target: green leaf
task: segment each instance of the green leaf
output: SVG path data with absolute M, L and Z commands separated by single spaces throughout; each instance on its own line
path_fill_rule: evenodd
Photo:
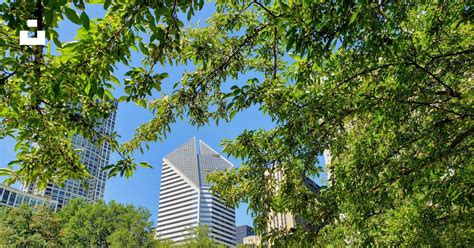
M 64 8 L 64 12 L 67 18 L 72 22 L 79 25 L 81 24 L 81 20 L 77 13 L 72 9 L 66 6 Z
M 92 83 L 88 82 L 85 88 L 85 93 L 88 94 L 89 94 L 89 93 L 91 89 L 91 84 Z
M 90 26 L 90 20 L 88 16 L 85 12 L 82 12 L 80 16 L 80 19 L 83 26 L 86 30 L 89 30 Z
M 149 163 L 145 162 L 140 162 L 140 166 L 144 168 L 148 168 L 152 169 L 153 168 Z
M 105 166 L 100 170 L 102 171 L 106 171 L 114 167 L 116 165 L 112 164 L 110 165 Z
M 104 9 L 108 9 L 111 4 L 112 0 L 105 0 L 104 5 Z
M 145 99 L 138 99 L 135 101 L 137 105 L 142 107 L 145 108 L 146 108 L 147 104 Z
M 111 100 L 115 98 L 113 97 L 112 93 L 108 90 L 104 90 L 104 93 L 108 98 L 109 99 Z
M 157 80 L 161 81 L 162 80 L 166 78 L 168 78 L 169 74 L 168 76 L 168 73 L 164 72 L 166 73 L 160 73 L 153 76 L 154 79 Z
M 356 10 L 352 15 L 350 20 L 349 23 L 350 24 L 351 24 L 356 20 L 359 13 L 360 12 Z
M 110 178 L 117 175 L 117 174 L 120 170 L 121 168 L 117 166 L 116 166 L 112 168 L 108 174 L 108 178 Z
M 139 46 L 140 50 L 143 54 L 148 55 L 148 50 L 143 42 L 139 42 Z
M 128 101 L 128 97 L 126 96 L 123 96 L 119 97 L 117 101 L 119 102 L 123 102 Z
M 102 0 L 86 0 L 87 3 L 92 4 L 102 4 L 106 1 Z

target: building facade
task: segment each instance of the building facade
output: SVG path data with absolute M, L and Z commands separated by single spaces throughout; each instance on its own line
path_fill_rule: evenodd
M 253 228 L 247 225 L 236 226 L 236 243 L 239 244 L 243 244 L 243 240 L 245 237 L 255 235 Z
M 252 247 L 252 248 L 256 247 L 260 247 L 261 245 L 261 240 L 259 236 L 255 235 L 251 235 L 243 238 L 243 244 L 247 246 L 248 247 Z
M 44 190 L 38 191 L 35 185 L 30 185 L 23 188 L 23 190 L 30 193 L 39 194 L 52 199 L 58 201 L 58 208 L 63 207 L 70 199 L 77 198 L 82 198 L 92 202 L 96 202 L 104 198 L 105 186 L 107 178 L 107 172 L 100 170 L 109 164 L 109 159 L 112 151 L 109 142 L 104 142 L 103 144 L 99 145 L 79 135 L 75 135 L 72 139 L 72 143 L 75 149 L 79 150 L 80 161 L 84 164 L 89 172 L 90 176 L 86 181 L 85 185 L 82 184 L 80 180 L 69 179 L 64 182 L 62 187 L 53 183 L 48 184 Z M 111 135 L 114 131 L 116 115 L 116 110 L 110 114 L 110 115 L 103 123 L 94 129 L 102 135 Z M 117 102 L 114 100 L 115 109 L 117 109 Z
M 267 232 L 271 232 L 277 230 L 289 230 L 298 226 L 306 226 L 309 222 L 300 216 L 294 214 L 290 212 L 270 212 L 268 215 Z M 318 185 L 312 180 L 310 178 L 306 177 L 303 181 L 305 187 L 314 194 L 318 194 L 320 190 L 320 186 Z M 276 190 L 278 190 L 279 183 L 283 183 L 285 179 L 284 174 L 280 171 L 276 171 L 274 176 L 278 183 Z M 268 247 L 272 247 L 272 242 L 271 240 L 265 244 Z
M 24 204 L 28 205 L 34 208 L 42 206 L 48 206 L 54 211 L 56 211 L 58 206 L 58 202 L 41 196 L 32 194 L 16 189 L 10 187 L 0 183 L 0 206 L 18 207 Z
M 195 137 L 188 141 L 164 157 L 161 176 L 157 226 L 156 230 L 158 239 L 168 239 L 177 242 L 183 242 L 192 237 L 198 227 L 202 225 L 207 225 L 209 229 L 209 236 L 215 241 L 229 247 L 235 247 L 235 213 L 233 208 L 228 207 L 220 200 L 218 196 L 210 192 L 210 188 L 211 184 L 206 181 L 206 178 L 209 173 L 220 170 L 226 170 L 232 167 L 232 164 L 203 142 L 199 141 L 199 151 L 198 151 Z
M 291 213 L 281 213 L 271 212 L 269 215 L 269 220 L 267 229 L 269 232 L 273 230 L 289 230 L 299 225 L 306 224 L 306 221 L 302 218 Z M 306 188 L 315 194 L 319 193 L 320 187 L 314 181 L 309 178 L 305 178 L 304 183 Z M 285 180 L 281 175 L 277 173 L 277 180 Z

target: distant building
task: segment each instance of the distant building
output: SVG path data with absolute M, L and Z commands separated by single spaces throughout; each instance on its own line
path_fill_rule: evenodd
M 223 244 L 228 247 L 235 247 L 235 216 L 234 209 L 226 206 L 218 197 L 210 192 L 210 184 L 205 180 L 207 175 L 212 172 L 220 170 L 226 170 L 231 168 L 232 164 L 203 142 L 199 141 L 199 152 L 196 145 L 196 139 L 193 138 L 167 155 L 163 159 L 162 172 L 160 186 L 160 192 L 157 227 L 157 238 L 162 239 L 168 239 L 177 242 L 181 242 L 192 237 L 196 228 L 201 225 L 207 225 L 209 229 L 209 236 L 217 242 Z
M 245 237 L 255 235 L 253 228 L 247 225 L 236 226 L 236 243 L 239 244 L 243 244 L 243 240 Z
M 2 184 L 0 184 L 0 206 L 18 207 L 24 204 L 31 206 L 34 208 L 42 206 L 48 206 L 54 211 L 56 211 L 58 206 L 58 202 L 44 197 L 32 194 L 16 189 L 10 187 Z
M 75 135 L 72 139 L 72 143 L 75 149 L 81 150 L 79 154 L 81 162 L 86 166 L 88 171 L 90 174 L 90 178 L 86 180 L 87 188 L 82 184 L 80 180 L 69 179 L 64 182 L 62 187 L 53 183 L 48 184 L 44 190 L 39 191 L 33 183 L 33 185 L 25 186 L 22 190 L 31 193 L 43 195 L 49 197 L 54 200 L 58 201 L 58 207 L 61 208 L 72 198 L 82 198 L 92 202 L 96 202 L 104 198 L 105 186 L 107 178 L 107 172 L 100 170 L 109 164 L 109 159 L 112 151 L 109 143 L 105 142 L 99 146 L 94 142 L 87 139 L 79 135 Z M 110 115 L 103 123 L 94 129 L 102 135 L 110 135 L 114 132 L 116 113 L 114 110 Z M 117 101 L 114 101 L 115 108 L 117 108 Z
M 261 245 L 261 241 L 260 237 L 255 235 L 250 235 L 252 236 L 248 236 L 244 238 L 243 239 L 243 243 L 244 245 L 249 246 L 253 248 L 255 247 L 259 247 Z
M 295 215 L 291 213 L 278 213 L 272 212 L 268 215 L 269 221 L 267 225 L 267 231 L 270 232 L 273 230 L 289 230 L 299 225 L 306 225 L 308 222 L 301 217 Z M 305 178 L 303 182 L 308 190 L 316 194 L 320 192 L 320 187 L 312 180 L 309 178 Z M 276 179 L 281 182 L 281 181 L 285 180 L 284 175 L 280 172 L 276 172 L 275 175 Z

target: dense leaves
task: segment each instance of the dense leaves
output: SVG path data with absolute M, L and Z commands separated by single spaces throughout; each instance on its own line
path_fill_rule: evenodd
M 25 205 L 15 209 L 4 207 L 0 208 L 0 246 L 5 247 L 58 247 L 62 244 L 61 237 L 60 219 L 52 213 L 52 211 L 47 207 L 39 209 L 36 212 L 31 208 Z
M 63 239 L 67 246 L 96 247 L 105 247 L 109 246 L 118 247 L 151 247 L 154 241 L 152 233 L 152 227 L 153 223 L 149 220 L 151 215 L 146 209 L 140 208 L 136 208 L 131 205 L 123 205 L 112 202 L 108 204 L 101 202 L 94 204 L 88 203 L 80 200 L 76 200 L 67 204 L 58 214 L 64 222 L 62 227 L 63 233 Z
M 436 244 L 464 245 L 472 243 L 473 113 L 472 77 L 474 48 L 472 20 L 473 8 L 461 2 L 419 3 L 388 3 L 293 1 L 217 1 L 217 9 L 204 28 L 189 28 L 182 35 L 180 52 L 170 54 L 178 64 L 193 63 L 197 70 L 185 74 L 173 93 L 151 103 L 149 107 L 156 115 L 153 120 L 139 128 L 136 137 L 124 146 L 127 150 L 139 147 L 141 142 L 158 140 L 170 131 L 170 124 L 186 114 L 194 125 L 206 125 L 209 121 L 230 120 L 238 112 L 256 104 L 275 121 L 276 127 L 269 131 L 247 130 L 235 139 L 224 142 L 225 152 L 245 161 L 241 168 L 212 176 L 214 187 L 230 204 L 238 205 L 240 201 L 247 201 L 254 216 L 257 229 L 264 237 L 273 239 L 276 245 L 310 245 L 315 243 L 341 245 L 419 245 Z M 311 225 L 265 233 L 269 211 L 294 213 L 307 219 Z M 328 166 L 331 184 L 315 196 L 304 186 L 304 178 L 318 176 L 322 169 L 318 156 L 328 150 L 333 160 Z M 278 182 L 271 176 L 276 169 L 285 175 L 283 182 Z M 232 88 L 223 84 L 240 82 Z M 247 78 L 248 73 L 256 74 L 256 78 Z
M 166 62 L 163 55 L 167 51 L 176 49 L 179 42 L 179 31 L 183 24 L 177 17 L 179 12 L 189 12 L 190 16 L 203 5 L 203 1 L 190 1 L 184 0 L 162 1 L 122 0 L 112 1 L 56 0 L 14 1 L 8 0 L 0 2 L 0 141 L 10 136 L 16 140 L 16 159 L 0 170 L 0 174 L 9 177 L 7 184 L 19 180 L 26 184 L 36 183 L 43 188 L 47 182 L 53 181 L 59 184 L 68 178 L 84 179 L 90 176 L 84 165 L 79 162 L 79 158 L 71 143 L 72 135 L 81 135 L 98 143 L 108 142 L 112 148 L 122 155 L 123 160 L 113 168 L 122 175 L 130 176 L 135 166 L 133 158 L 119 150 L 116 134 L 105 136 L 96 131 L 95 127 L 114 110 L 112 96 L 114 89 L 122 84 L 127 94 L 119 100 L 133 101 L 144 108 L 147 104 L 146 97 L 151 95 L 153 89 L 160 90 L 161 81 L 168 75 L 156 69 L 155 64 Z M 26 19 L 38 19 L 38 30 L 45 30 L 48 41 L 47 47 L 35 46 L 19 46 L 19 30 L 28 30 Z M 128 65 L 133 51 L 139 51 L 146 56 L 142 68 L 132 68 L 127 74 L 128 80 L 119 80 L 114 75 L 117 65 L 122 64 Z M 64 43 L 58 35 L 58 25 L 66 19 L 79 27 L 74 41 Z M 86 10 L 102 7 L 107 11 L 103 18 L 90 20 Z
M 56 214 L 47 209 L 39 209 L 35 210 L 26 206 L 19 208 L 3 208 L 0 217 L 0 246 L 30 247 L 63 247 L 67 246 L 78 247 L 162 247 L 153 237 L 152 230 L 152 224 L 149 220 L 150 215 L 148 211 L 144 209 L 112 202 L 108 204 L 101 202 L 93 204 L 75 198 Z
M 57 213 L 53 212 L 48 208 L 33 209 L 25 205 L 18 208 L 0 208 L 0 246 L 5 247 L 131 247 L 145 247 L 168 248 L 174 247 L 195 248 L 224 247 L 210 238 L 207 226 L 203 226 L 195 229 L 194 235 L 184 242 L 176 244 L 171 241 L 154 239 L 153 224 L 150 220 L 150 213 L 145 209 L 135 207 L 131 205 L 124 205 L 113 202 L 106 204 L 104 202 L 90 203 L 75 198 Z
M 239 112 L 256 105 L 277 124 L 273 130 L 247 130 L 234 140 L 223 141 L 226 153 L 245 161 L 241 168 L 212 176 L 214 187 L 229 204 L 238 205 L 240 201 L 249 202 L 258 232 L 278 245 L 308 246 L 313 244 L 398 246 L 403 245 L 465 245 L 472 243 L 473 133 L 473 10 L 470 4 L 461 1 L 385 3 L 347 2 L 218 0 L 215 5 L 217 9 L 203 27 L 194 25 L 185 29 L 175 15 L 178 10 L 187 12 L 189 17 L 202 7 L 202 2 L 182 1 L 98 1 L 109 11 L 102 21 L 82 17 L 83 1 L 74 1 L 69 11 L 66 1 L 44 1 L 43 12 L 48 36 L 60 47 L 60 55 L 45 54 L 39 59 L 37 48 L 23 48 L 17 46 L 17 32 L 26 28 L 22 20 L 32 15 L 30 3 L 8 1 L 0 6 L 0 13 L 8 25 L 0 26 L 0 40 L 2 73 L 0 83 L 0 138 L 10 135 L 17 139 L 18 159 L 11 164 L 19 166 L 17 171 L 5 171 L 14 180 L 61 180 L 67 177 L 83 178 L 88 174 L 79 162 L 69 142 L 71 135 L 78 133 L 90 138 L 96 136 L 91 128 L 110 112 L 111 82 L 118 82 L 112 75 L 114 64 L 130 62 L 130 50 L 134 49 L 145 55 L 144 68 L 132 68 L 123 84 L 127 94 L 119 100 L 133 101 L 151 111 L 156 116 L 138 129 L 134 138 L 119 148 L 113 137 L 106 138 L 124 158 L 108 170 L 128 176 L 135 167 L 131 153 L 147 142 L 161 141 L 171 130 L 170 125 L 186 115 L 195 126 L 207 125 L 210 121 L 230 121 Z M 157 63 L 167 63 L 178 66 L 192 64 L 196 70 L 185 72 L 172 93 L 147 101 L 153 89 L 160 90 L 160 81 L 166 74 L 152 70 Z M 268 211 L 291 212 L 307 219 L 311 225 L 266 233 Z M 316 196 L 304 187 L 304 178 L 317 176 L 323 169 L 317 156 L 328 150 L 333 160 L 327 165 L 331 183 Z M 70 21 L 82 25 L 76 42 L 61 44 L 54 30 L 63 13 Z M 271 176 L 276 169 L 285 175 L 283 182 L 278 182 Z M 140 32 L 147 33 L 149 40 L 141 38 Z

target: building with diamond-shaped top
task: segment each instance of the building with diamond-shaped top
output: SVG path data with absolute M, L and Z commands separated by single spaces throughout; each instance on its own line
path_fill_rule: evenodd
M 196 229 L 200 226 L 207 225 L 209 232 L 209 236 L 215 241 L 229 247 L 235 247 L 236 243 L 235 232 L 235 213 L 233 208 L 228 207 L 215 195 L 210 192 L 210 188 L 211 184 L 206 181 L 206 177 L 211 172 L 230 169 L 233 165 L 202 141 L 199 141 L 199 151 L 196 143 L 197 139 L 193 138 L 164 157 L 163 162 L 160 186 L 160 193 L 158 213 L 158 219 L 156 231 L 157 238 L 171 240 L 179 243 L 193 237 Z

